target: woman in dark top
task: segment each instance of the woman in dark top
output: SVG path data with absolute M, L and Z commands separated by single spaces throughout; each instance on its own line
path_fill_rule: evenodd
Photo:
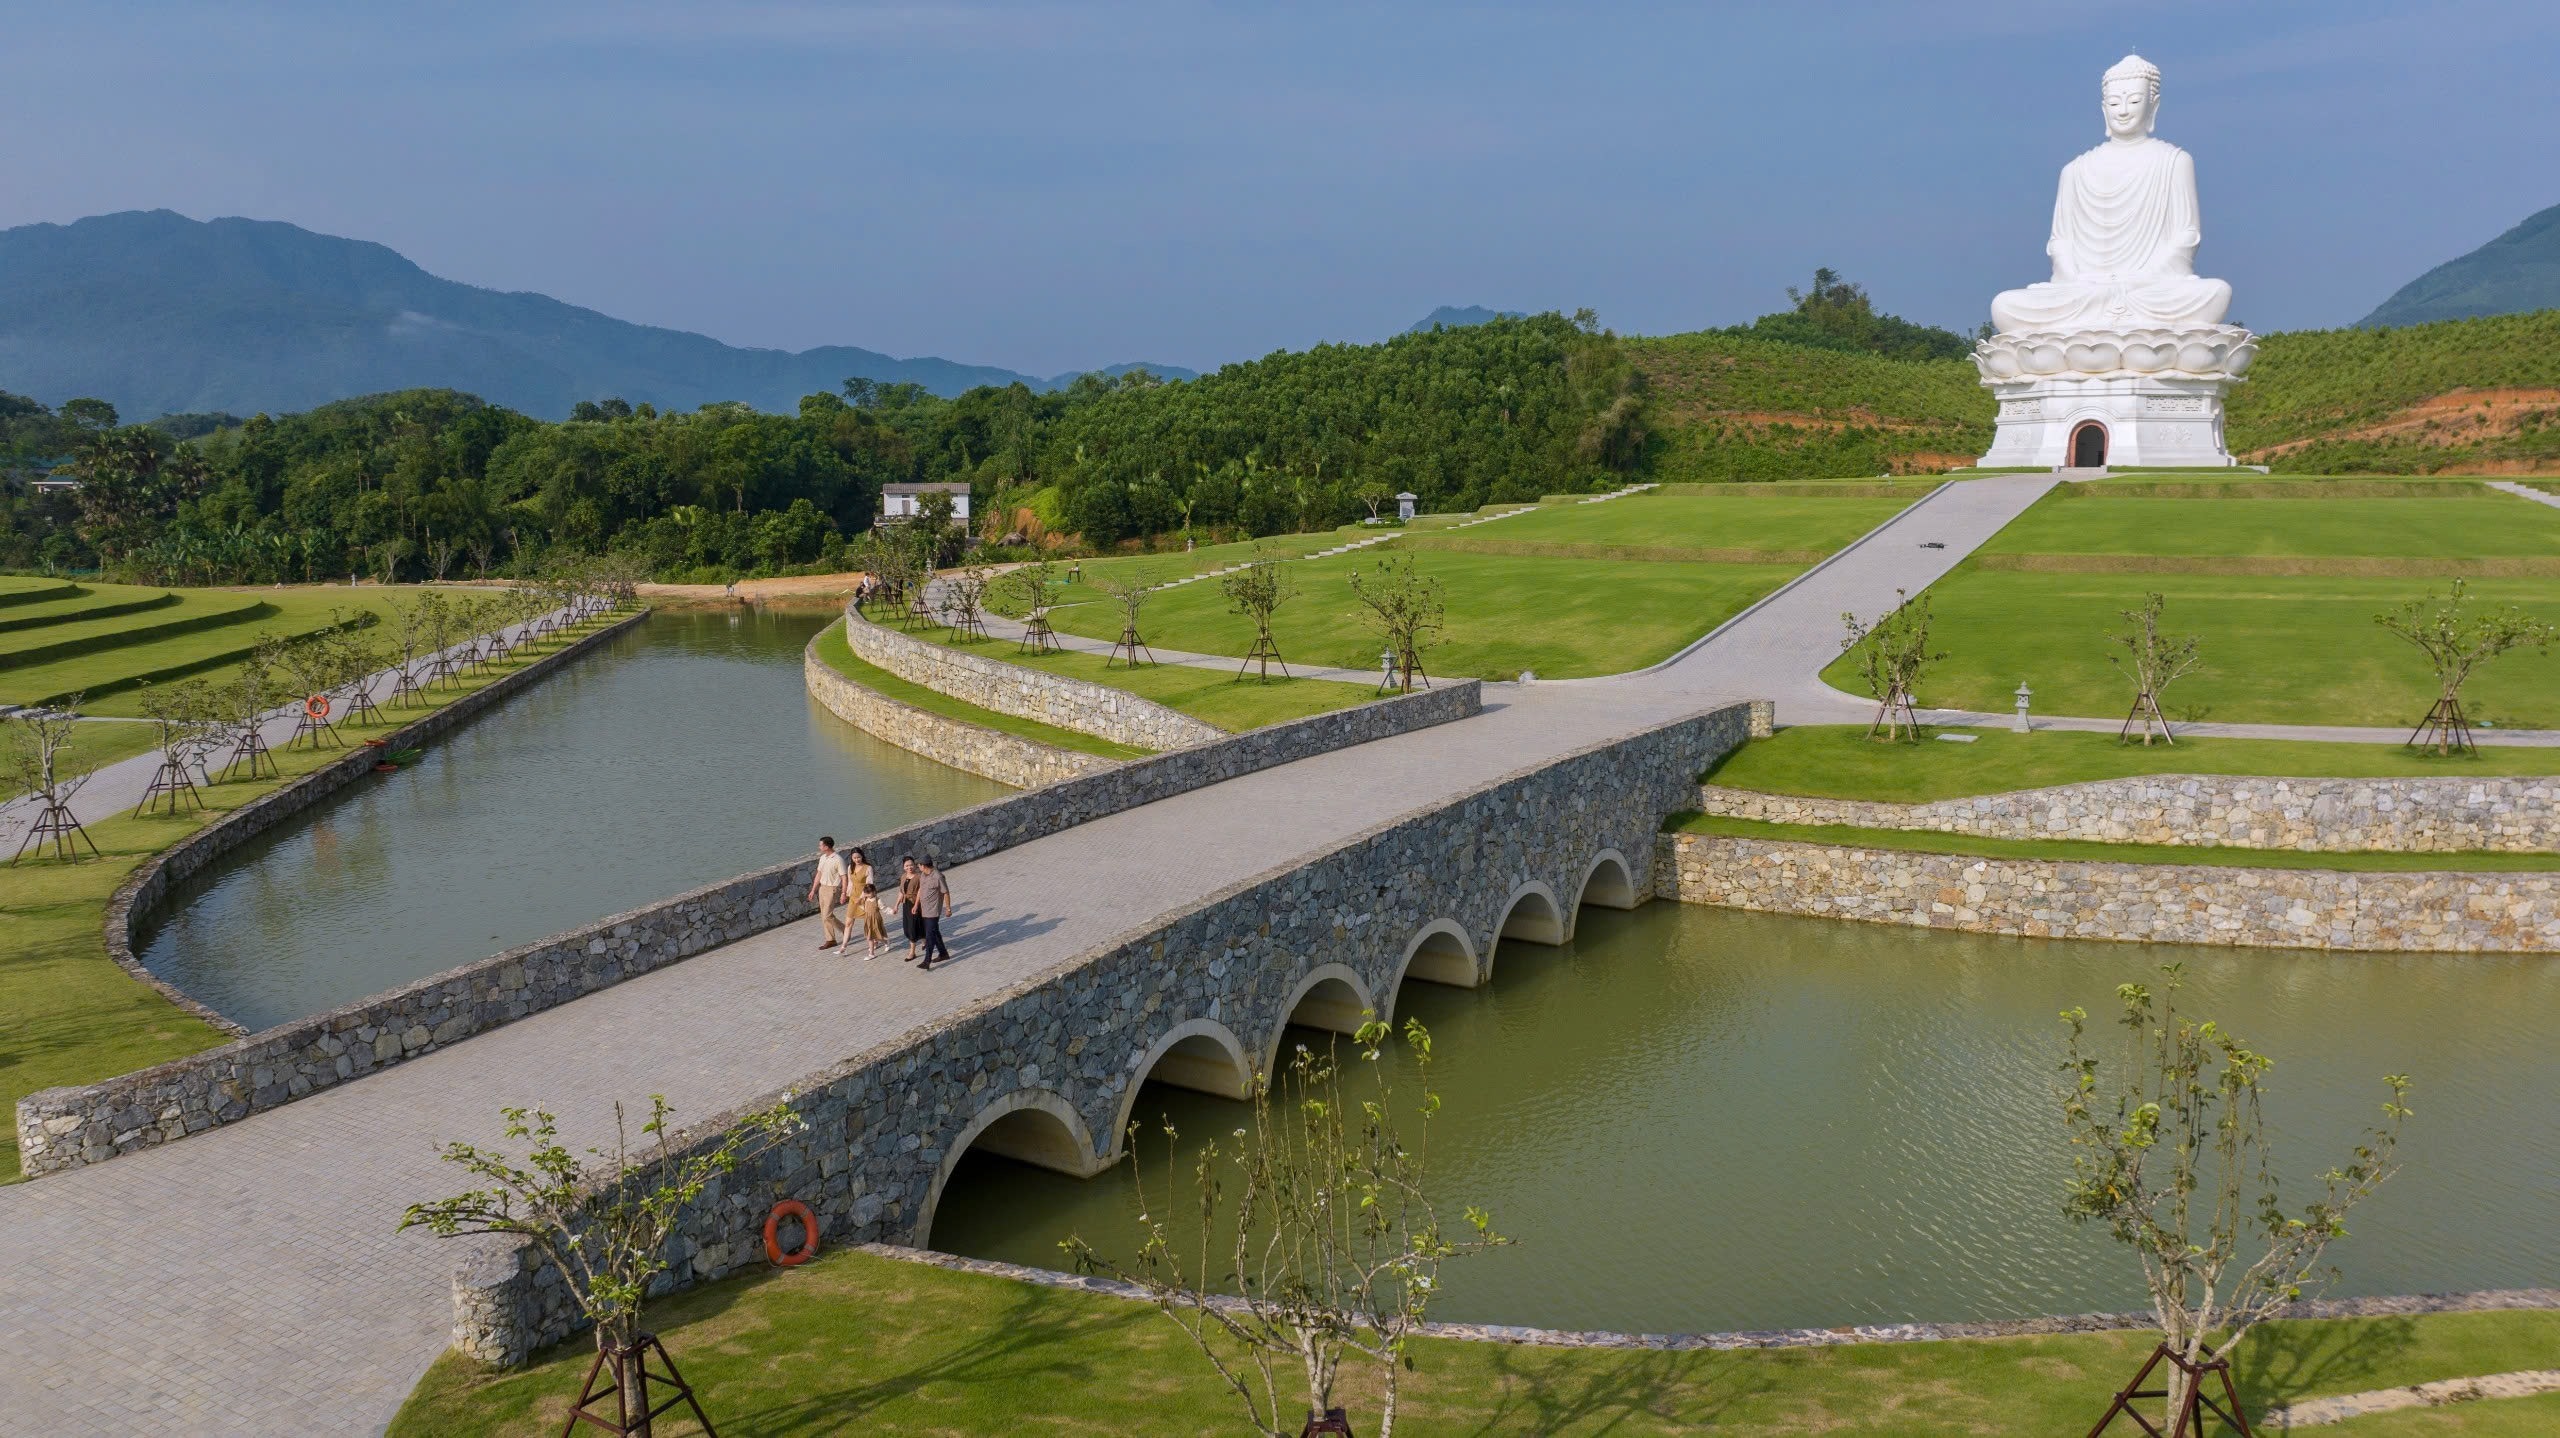
M 913 962 L 924 933 L 919 897 L 920 876 L 915 860 L 910 856 L 901 859 L 901 877 L 898 902 L 904 931 L 908 946 L 904 961 Z

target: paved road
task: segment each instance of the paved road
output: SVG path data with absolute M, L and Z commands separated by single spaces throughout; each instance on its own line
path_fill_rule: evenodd
M 493 1140 L 502 1103 L 549 1105 L 578 1143 L 603 1134 L 616 1101 L 642 1107 L 653 1091 L 696 1116 L 765 1094 L 1229 885 L 1537 761 L 1731 699 L 1774 696 L 1784 722 L 1863 717 L 1862 706 L 1813 677 L 1836 649 L 1842 611 L 1872 614 L 1937 578 L 2051 485 L 2040 476 L 1954 484 L 1671 659 L 1643 673 L 1596 680 L 1489 686 L 1484 716 L 1247 776 L 1034 842 L 957 869 L 959 962 L 927 976 L 898 963 L 819 956 L 813 920 L 774 930 L 329 1092 L 177 1144 L 0 1191 L 0 1431 L 37 1433 L 378 1432 L 447 1338 L 451 1251 L 392 1230 L 406 1204 L 457 1187 L 432 1156 L 440 1139 Z

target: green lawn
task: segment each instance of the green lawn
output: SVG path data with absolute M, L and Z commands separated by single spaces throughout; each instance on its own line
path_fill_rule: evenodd
M 203 791 L 207 809 L 181 815 L 115 816 L 88 828 L 103 857 L 65 863 L 33 858 L 14 865 L 0 864 L 0 969 L 0 1049 L 0 1104 L 13 1108 L 20 1096 L 47 1087 L 98 1081 L 226 1042 L 226 1035 L 179 1010 L 115 966 L 105 951 L 103 929 L 106 901 L 136 866 L 222 814 L 276 788 L 281 780 L 217 783 Z M 306 773 L 341 751 L 276 750 L 276 758 L 287 779 Z M 438 706 L 520 666 L 513 660 L 433 696 Z M 13 1130 L 0 1135 L 0 1176 L 16 1177 L 17 1147 Z M 408 723 L 420 710 L 384 710 L 384 729 Z M 150 732 L 150 725 L 101 725 L 87 728 Z M 340 725 L 352 735 L 370 732 L 367 727 Z
M 1170 707 L 1233 733 L 1349 707 L 1379 698 L 1374 686 L 1275 676 L 1267 684 L 1252 676 L 1239 680 L 1232 670 L 1158 664 L 1132 669 L 1125 665 L 1107 667 L 1106 657 L 1067 651 L 1036 655 L 1020 652 L 1015 639 L 951 642 L 946 633 L 919 628 L 915 636 L 935 639 L 963 652 L 1107 685 Z
M 904 679 L 852 655 L 844 636 L 843 620 L 823 630 L 816 643 L 820 660 L 856 683 L 918 709 L 1054 747 L 1119 760 L 1142 757 L 1153 751 L 1121 744 L 1080 732 L 981 708 Z
M 179 589 L 180 605 L 141 610 L 101 620 L 0 632 L 0 666 L 8 653 L 95 631 L 103 636 L 129 632 L 132 641 L 20 667 L 0 667 L 0 702 L 36 702 L 74 693 L 86 693 L 85 712 L 139 715 L 138 682 L 151 677 L 201 676 L 218 683 L 233 673 L 263 632 L 300 634 L 326 627 L 334 610 L 348 616 L 367 611 L 387 621 L 391 599 L 411 600 L 418 587 L 320 585 L 230 589 Z M 236 614 L 236 622 L 157 638 L 149 632 L 176 619 L 225 612 Z M 83 584 L 94 599 L 160 592 L 105 584 Z M 21 612 L 18 606 L 0 607 L 0 620 Z M 391 632 L 377 627 L 373 635 L 387 642 Z
M 2477 485 L 2445 485 L 2446 498 L 2119 498 L 2115 492 L 2074 493 L 2068 485 L 2009 524 L 1979 552 L 1987 554 L 2223 556 L 2388 556 L 2423 560 L 2510 556 L 2560 557 L 2560 510 Z
M 1174 1326 L 1143 1304 L 883 1259 L 860 1251 L 831 1251 L 807 1266 L 710 1284 L 653 1304 L 649 1318 L 723 1430 L 772 1435 L 852 1432 L 1183 1435 L 1242 1430 L 1241 1410 Z M 1425 1434 L 1878 1434 L 1911 1435 L 2080 1433 L 2094 1420 L 2150 1347 L 2143 1334 L 2108 1333 L 1996 1340 L 1682 1352 L 1583 1350 L 1424 1340 L 1404 1381 L 1399 1430 Z M 2258 1330 L 2238 1352 L 2245 1403 L 2256 1413 L 2271 1402 L 2547 1365 L 2560 1336 L 2560 1313 L 2517 1312 L 2275 1324 Z M 402 1438 L 556 1433 L 593 1349 L 573 1340 L 518 1370 L 494 1374 L 449 1353 L 437 1361 L 388 1430 Z M 1365 1373 L 1346 1378 L 1355 1432 L 1376 1432 L 1374 1391 Z
M 1760 552 L 1775 555 L 1827 556 L 1908 507 L 1909 498 L 1817 498 L 1770 494 L 1739 484 L 1712 495 L 1646 493 L 1599 503 L 1555 505 L 1431 541 L 1456 547 L 1479 543 L 1619 546 L 1638 549 Z
M 2115 718 L 2133 697 L 2109 662 L 2111 636 L 2127 628 L 2118 611 L 2139 606 L 2148 590 L 2165 595 L 2164 633 L 2200 637 L 2202 667 L 2169 690 L 2163 703 L 2174 719 L 2414 727 L 2435 699 L 2432 673 L 2417 651 L 2375 626 L 2374 616 L 2445 585 L 2444 580 L 2292 576 L 2238 577 L 2204 574 L 2096 574 L 1997 571 L 1967 563 L 1932 588 L 1933 644 L 1947 654 L 1920 685 L 1922 705 L 2006 712 L 2022 679 L 2032 687 L 2038 712 Z M 2520 650 L 2479 669 L 2464 693 L 2469 712 L 2500 727 L 2560 727 L 2560 656 Z M 2476 603 L 2513 604 L 2560 621 L 2560 580 L 2480 579 L 2469 586 Z M 1861 693 L 1846 661 L 1835 661 L 1823 675 L 1834 687 Z
M 1716 785 L 1762 792 L 1913 803 L 2150 774 L 2248 775 L 2301 778 L 2457 777 L 2560 774 L 2560 748 L 2486 747 L 2475 757 L 2415 754 L 2403 746 L 2218 738 L 2182 738 L 2174 745 L 2121 744 L 2112 734 L 2046 730 L 2023 736 L 2003 729 L 1938 731 L 1973 734 L 1975 743 L 1885 744 L 1868 739 L 1865 725 L 1794 726 L 1734 750 L 1705 778 Z
M 1678 815 L 1667 827 L 1679 832 L 1858 848 L 1987 858 L 2365 872 L 2560 872 L 2560 852 L 2430 852 L 2356 851 L 2329 852 L 2126 844 L 2065 840 L 2019 840 L 1923 831 L 1878 829 L 1841 825 L 1795 825 L 1699 814 Z
M 1420 570 L 1443 580 L 1447 612 L 1445 643 L 1425 653 L 1425 666 L 1438 676 L 1510 679 L 1526 668 L 1552 679 L 1624 672 L 1663 659 L 1800 572 L 1796 565 L 1666 564 L 1580 559 L 1531 558 L 1425 551 L 1416 556 Z M 1298 592 L 1279 610 L 1274 627 L 1283 655 L 1292 662 L 1374 670 L 1382 641 L 1348 587 L 1348 573 L 1375 565 L 1381 555 L 1375 550 L 1294 564 Z M 1198 653 L 1242 655 L 1252 646 L 1252 632 L 1211 581 L 1154 595 L 1143 613 L 1142 634 L 1151 645 Z M 1058 629 L 1109 641 L 1120 633 L 1116 606 L 1084 604 L 1052 611 Z
M 64 655 L 63 660 L 91 660 L 113 654 L 116 649 L 150 643 L 158 636 L 181 631 L 212 632 L 270 617 L 257 596 L 232 591 L 198 590 L 181 592 L 178 603 L 142 611 L 118 612 L 126 600 L 155 596 L 158 591 L 130 590 L 122 586 L 93 586 L 94 593 L 79 600 L 81 614 L 47 626 L 0 631 L 0 680 L 13 689 L 24 688 L 24 675 L 63 662 L 51 656 L 76 647 L 84 652 L 77 656 Z
M 1250 560 L 1262 548 L 1293 559 L 1379 532 L 1353 524 L 1340 529 L 1278 535 L 1262 539 L 1203 546 L 1187 551 L 1178 548 L 1161 552 L 1083 559 L 1079 564 L 1086 579 L 1101 574 L 1132 578 L 1148 584 L 1157 584 Z M 1060 565 L 1061 577 L 1069 566 L 1080 562 L 1070 560 Z

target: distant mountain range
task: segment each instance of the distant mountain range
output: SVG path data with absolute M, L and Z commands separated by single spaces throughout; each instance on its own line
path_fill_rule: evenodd
M 2395 327 L 2445 320 L 2560 308 L 2560 205 L 2540 212 L 2476 250 L 2433 269 L 2406 285 L 2360 322 L 2359 327 Z
M 985 384 L 1054 388 L 1076 375 L 1043 377 L 931 357 L 902 358 L 842 345 L 795 352 L 734 347 L 698 334 L 635 324 L 536 294 L 499 292 L 437 278 L 384 245 L 318 234 L 281 222 L 228 218 L 201 222 L 161 209 L 0 230 L 0 388 L 54 404 L 82 395 L 107 399 L 129 418 L 188 412 L 289 412 L 354 395 L 419 386 L 449 386 L 546 419 L 564 418 L 577 401 L 613 397 L 681 410 L 724 399 L 786 412 L 808 393 L 835 390 L 848 376 L 918 384 L 945 396 Z M 1148 363 L 1142 367 L 1168 378 L 1194 377 L 1189 369 Z
M 1457 328 L 1483 324 L 1499 319 L 1516 319 L 1525 317 L 1524 312 L 1498 311 L 1479 306 L 1456 307 L 1443 305 L 1408 328 L 1405 333 L 1426 333 L 1437 327 Z

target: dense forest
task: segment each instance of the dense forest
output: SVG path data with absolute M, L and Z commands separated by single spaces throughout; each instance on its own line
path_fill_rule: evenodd
M 916 386 L 849 378 L 840 392 L 809 395 L 787 416 L 727 403 L 675 414 L 613 400 L 581 403 L 567 422 L 546 423 L 449 390 L 414 390 L 352 399 L 281 417 L 182 416 L 128 425 L 104 402 L 75 399 L 59 411 L 0 394 L 1 566 L 104 570 L 156 582 L 256 582 L 364 575 L 412 579 L 506 572 L 560 553 L 633 552 L 661 577 L 720 578 L 834 564 L 871 522 L 884 483 L 967 481 L 994 542 L 1068 533 L 1097 548 L 1176 535 L 1259 535 L 1338 524 L 1368 512 L 1362 494 L 1409 489 L 1433 510 L 1603 487 L 1641 464 L 1647 443 L 1642 383 L 1619 342 L 1586 313 L 1569 320 L 1555 314 L 1270 356 L 1191 381 L 1089 375 L 1060 391 L 983 387 L 946 401 Z

